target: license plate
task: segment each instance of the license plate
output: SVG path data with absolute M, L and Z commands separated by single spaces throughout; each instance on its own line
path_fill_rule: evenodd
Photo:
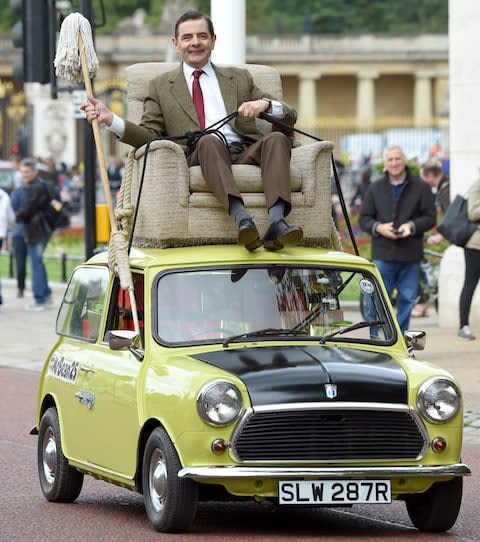
M 311 505 L 320 504 L 360 504 L 367 503 L 376 504 L 391 503 L 391 487 L 390 480 L 325 480 L 319 481 L 311 480 L 309 481 L 279 481 L 279 504 Z

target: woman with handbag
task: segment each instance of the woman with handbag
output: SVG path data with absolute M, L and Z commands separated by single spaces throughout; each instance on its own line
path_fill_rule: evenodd
M 466 340 L 475 340 L 475 336 L 472 332 L 469 326 L 469 317 L 471 306 L 473 296 L 480 277 L 480 178 L 471 187 L 468 194 L 468 220 L 479 223 L 464 247 L 465 265 L 465 270 L 464 281 L 460 297 L 459 307 L 460 325 L 457 335 L 459 339 Z

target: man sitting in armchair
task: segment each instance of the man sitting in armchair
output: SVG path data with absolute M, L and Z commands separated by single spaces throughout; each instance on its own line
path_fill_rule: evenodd
M 137 148 L 158 137 L 176 136 L 208 128 L 227 116 L 227 112 L 237 111 L 238 115 L 231 124 L 225 124 L 220 128 L 221 136 L 212 133 L 201 136 L 193 149 L 185 148 L 189 166 L 200 165 L 204 178 L 211 190 L 234 220 L 238 233 L 238 243 L 251 252 L 262 245 L 269 250 L 279 250 L 285 246 L 298 244 L 303 239 L 303 230 L 298 226 L 290 226 L 284 221 L 291 208 L 290 175 L 291 137 L 277 130 L 263 136 L 256 127 L 255 118 L 266 111 L 292 127 L 297 119 L 295 109 L 263 92 L 255 85 L 248 71 L 237 68 L 222 68 L 212 65 L 210 58 L 216 39 L 212 22 L 209 17 L 195 11 L 188 11 L 176 21 L 173 43 L 183 62 L 174 70 L 152 80 L 144 104 L 142 120 L 139 125 L 120 118 L 93 96 L 88 96 L 88 103 L 81 105 L 90 123 L 95 119 L 119 137 L 121 141 Z M 231 170 L 231 164 L 251 164 L 260 166 L 269 220 L 269 226 L 262 240 L 250 213 L 245 207 Z

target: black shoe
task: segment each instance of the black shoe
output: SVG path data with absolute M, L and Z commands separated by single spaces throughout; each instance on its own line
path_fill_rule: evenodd
M 242 246 L 244 246 L 247 250 L 252 251 L 259 247 L 262 243 L 259 237 L 259 234 L 254 222 L 251 218 L 245 218 L 240 221 L 238 228 L 238 243 Z
M 20 287 L 17 292 L 17 298 L 23 298 L 24 296 L 24 289 L 20 289 Z
M 263 239 L 263 242 L 265 249 L 273 251 L 280 250 L 285 246 L 291 245 L 289 246 L 297 245 L 303 238 L 303 232 L 301 227 L 297 226 L 287 226 L 289 225 L 282 219 L 271 224 L 268 229 Z

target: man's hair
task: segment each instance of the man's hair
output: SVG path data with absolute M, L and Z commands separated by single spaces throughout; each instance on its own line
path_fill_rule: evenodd
M 20 165 L 20 166 L 27 167 L 28 167 L 34 170 L 37 170 L 37 163 L 35 159 L 31 158 L 25 158 L 21 160 Z
M 396 150 L 400 151 L 401 154 L 404 159 L 405 160 L 406 160 L 406 156 L 401 146 L 397 145 L 390 145 L 385 148 L 383 152 L 383 157 L 385 161 L 387 152 L 392 150 Z
M 423 164 L 422 163 L 421 169 L 424 174 L 432 173 L 434 175 L 438 175 L 443 173 L 442 165 L 440 161 L 437 159 L 433 158 L 428 160 Z
M 191 10 L 178 17 L 180 18 L 176 21 L 175 28 L 175 38 L 178 38 L 178 31 L 179 25 L 188 20 L 194 20 L 203 19 L 207 22 L 208 30 L 210 35 L 214 36 L 214 29 L 212 21 L 209 17 L 198 11 Z

